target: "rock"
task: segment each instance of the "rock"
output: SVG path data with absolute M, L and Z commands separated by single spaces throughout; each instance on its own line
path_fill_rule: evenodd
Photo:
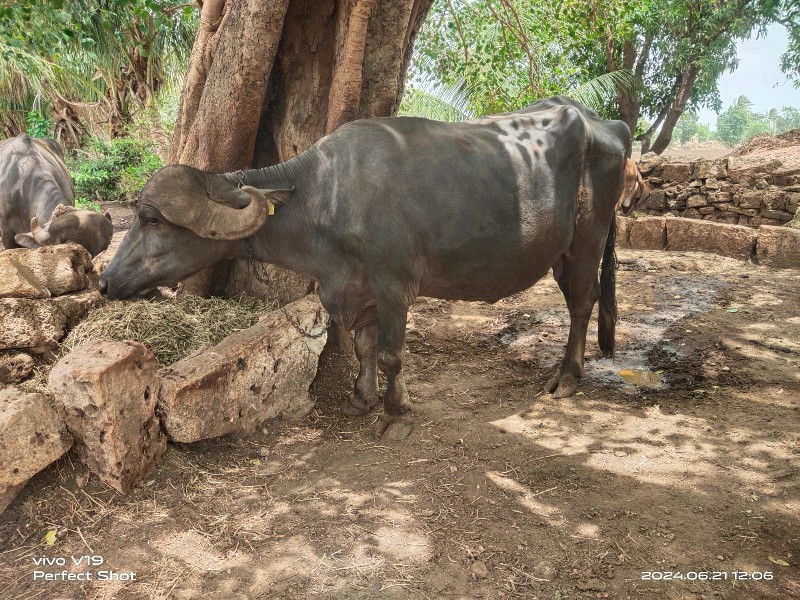
M 705 252 L 747 260 L 753 251 L 756 239 L 756 233 L 753 229 L 742 226 L 711 222 L 706 220 L 702 221 L 679 219 L 668 219 L 666 223 L 666 231 L 667 249 L 675 251 L 694 251 Z
M 760 213 L 760 216 L 765 219 L 772 219 L 781 222 L 789 222 L 792 218 L 792 214 L 785 211 L 779 210 L 773 210 L 764 208 Z
M 762 225 L 776 226 L 780 226 L 784 224 L 784 222 L 780 220 L 765 218 L 761 216 L 754 216 L 749 218 L 749 225 L 755 227 L 759 227 Z
M 630 227 L 633 219 L 617 215 L 615 216 L 616 224 L 616 234 L 615 243 L 617 247 L 627 248 L 630 247 L 629 237 Z
M 33 359 L 30 355 L 20 352 L 0 352 L 0 384 L 4 384 L 17 383 L 27 378 L 32 372 L 35 364 Z
M 80 321 L 84 319 L 89 312 L 107 303 L 107 299 L 101 295 L 97 289 L 93 289 L 71 294 L 55 297 L 50 300 L 50 303 L 56 306 L 65 316 L 67 323 L 67 330 L 75 327 Z
M 108 247 L 92 259 L 94 269 L 97 274 L 101 274 L 116 253 L 127 232 L 125 231 L 121 231 L 113 234 Z
M 795 214 L 800 208 L 800 192 L 791 192 L 785 194 L 785 209 L 789 212 Z
M 758 229 L 756 249 L 758 258 L 761 264 L 782 268 L 800 268 L 800 230 L 787 227 L 779 227 L 763 225 Z
M 723 202 L 727 203 L 732 201 L 732 193 L 725 191 L 718 191 L 709 194 L 709 200 L 713 203 Z
M 762 205 L 763 192 L 756 190 L 745 190 L 736 200 L 736 205 L 743 209 L 759 209 Z
M 662 170 L 661 168 L 666 159 L 662 156 L 656 154 L 652 152 L 648 152 L 640 157 L 637 166 L 642 174 L 646 176 L 658 177 L 662 177 Z
M 786 208 L 786 195 L 778 188 L 771 188 L 764 192 L 762 199 L 762 207 L 766 209 L 781 211 Z
M 715 191 L 720 189 L 719 181 L 715 178 L 710 178 L 706 180 L 704 185 L 707 190 L 711 191 Z
M 234 260 L 230 273 L 226 290 L 227 297 L 237 297 L 244 293 L 267 301 L 277 300 L 284 304 L 300 299 L 313 291 L 314 285 L 312 280 L 295 272 L 271 265 L 242 260 Z
M 0 301 L 0 317 L 2 324 L 0 331 L 0 350 L 14 348 L 20 348 L 31 349 L 38 353 L 53 348 L 64 335 L 67 319 L 63 312 L 48 300 L 42 299 L 30 299 L 4 298 Z
M 687 200 L 687 208 L 694 208 L 706 206 L 708 205 L 708 200 L 705 196 L 697 194 L 690 196 Z
M 82 290 L 94 284 L 95 275 L 91 257 L 87 250 L 78 244 L 64 244 L 33 249 L 18 248 L 0 252 L 0 281 L 20 277 L 30 282 L 36 282 L 39 288 L 45 288 L 51 295 L 55 296 L 78 290 Z
M 682 216 L 686 218 L 697 219 L 702 219 L 702 215 L 697 208 L 692 207 L 685 210 Z
M 692 163 L 691 170 L 692 177 L 700 179 L 720 178 L 728 176 L 728 159 L 722 158 L 711 160 L 698 160 Z
M 166 439 L 161 430 L 155 411 L 159 382 L 155 358 L 151 351 L 138 342 L 117 342 L 97 340 L 75 350 L 59 360 L 50 372 L 48 383 L 54 395 L 57 409 L 75 438 L 75 452 L 91 471 L 107 484 L 122 493 L 126 493 L 154 471 L 166 448 Z
M 34 275 L 28 268 L 21 264 L 12 251 L 2 251 L 0 255 L 0 298 L 14 297 L 19 298 L 46 298 L 51 296 L 49 291 Z M 12 253 L 12 256 L 8 257 L 6 253 Z
M 702 181 L 695 179 L 696 180 L 692 180 L 689 184 L 689 188 L 701 188 L 703 185 Z
M 717 209 L 712 206 L 703 206 L 698 209 L 699 213 L 703 215 L 708 215 L 714 213 Z
M 735 213 L 751 217 L 758 215 L 759 211 L 754 208 L 744 208 L 737 206 L 733 206 L 729 209 Z
M 634 249 L 647 250 L 661 250 L 665 248 L 666 238 L 665 217 L 644 217 L 635 219 L 631 222 L 629 235 L 630 247 Z
M 664 189 L 652 189 L 646 201 L 645 205 L 647 209 L 664 210 L 667 208 L 667 200 Z
M 489 573 L 487 565 L 482 561 L 479 560 L 474 562 L 470 568 L 471 572 L 476 578 L 481 579 L 485 579 Z
M 660 176 L 666 180 L 676 182 L 688 182 L 691 177 L 691 165 L 687 162 L 672 162 L 661 165 Z
M 326 340 L 326 333 L 316 338 L 306 337 L 296 329 L 294 322 L 312 335 L 324 332 L 329 319 L 315 296 L 309 296 L 285 306 L 291 320 L 287 319 L 283 309 L 273 311 L 264 316 L 253 327 L 233 334 L 216 346 L 196 353 L 162 370 L 162 382 L 158 402 L 165 429 L 173 441 L 190 442 L 228 434 L 249 432 L 266 420 L 281 415 L 296 416 L 305 415 L 312 407 L 308 389 L 316 374 L 318 359 Z
M 64 454 L 72 444 L 72 440 L 63 423 L 42 394 L 26 394 L 12 386 L 0 391 L 0 477 L 0 513 L 4 510 L 31 477 Z

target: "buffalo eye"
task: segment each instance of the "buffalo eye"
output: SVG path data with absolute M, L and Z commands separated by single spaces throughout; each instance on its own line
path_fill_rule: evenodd
M 149 226 L 155 226 L 159 225 L 160 221 L 158 218 L 154 217 L 146 217 L 145 220 L 145 224 Z

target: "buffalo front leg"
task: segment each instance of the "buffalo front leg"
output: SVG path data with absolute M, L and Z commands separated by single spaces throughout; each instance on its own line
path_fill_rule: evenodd
M 597 277 L 599 254 L 597 260 L 580 252 L 581 260 L 576 260 L 571 257 L 561 257 L 559 270 L 554 269 L 554 274 L 567 303 L 570 317 L 570 330 L 565 355 L 556 373 L 545 383 L 545 391 L 551 393 L 555 399 L 573 396 L 578 390 L 578 381 L 583 373 L 586 338 L 589 320 L 595 303 L 599 297 L 599 283 Z
M 354 337 L 354 350 L 359 363 L 359 372 L 355 382 L 354 391 L 351 397 L 342 404 L 342 409 L 345 414 L 352 415 L 364 415 L 379 402 L 377 368 L 378 342 L 378 322 L 374 321 L 369 324 L 356 329 Z
M 403 366 L 407 312 L 408 308 L 395 305 L 385 306 L 378 306 L 378 347 L 377 364 L 386 377 L 387 386 L 384 398 L 384 412 L 378 419 L 372 431 L 372 438 L 378 441 L 389 429 L 393 439 L 404 439 L 412 432 L 413 424 L 409 413 L 410 407 L 408 394 L 403 376 Z

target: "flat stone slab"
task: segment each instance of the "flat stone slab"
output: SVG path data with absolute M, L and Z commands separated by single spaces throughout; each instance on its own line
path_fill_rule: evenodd
M 43 395 L 25 393 L 13 387 L 8 387 L 0 391 L 0 513 L 4 510 L 31 477 L 62 456 L 72 446 L 72 439 L 64 424 Z
M 782 227 L 763 225 L 758 229 L 756 247 L 758 259 L 760 263 L 771 267 L 800 269 L 800 230 L 789 227 Z
M 121 493 L 126 493 L 154 471 L 166 448 L 166 437 L 162 434 L 155 410 L 159 381 L 154 354 L 141 343 L 131 341 L 121 342 L 97 340 L 78 348 L 61 359 L 50 372 L 48 383 L 54 395 L 57 409 L 76 441 L 74 450 L 87 467 L 103 481 Z
M 78 244 L 63 244 L 32 249 L 17 248 L 0 252 L 0 297 L 41 298 L 60 295 L 74 291 L 85 289 L 94 283 L 95 276 L 91 257 L 87 250 Z
M 665 248 L 666 242 L 666 226 L 664 217 L 641 217 L 632 220 L 629 231 L 629 238 L 630 248 L 642 250 L 661 250 Z
M 316 374 L 319 356 L 325 344 L 328 317 L 316 296 L 306 296 L 264 316 L 254 326 L 229 336 L 218 345 L 190 356 L 162 370 L 162 381 L 158 402 L 158 410 L 170 439 L 180 442 L 191 442 L 232 433 L 247 433 L 264 421 L 279 415 L 298 416 L 307 414 L 312 406 L 308 389 Z M 299 331 L 296 326 L 303 328 L 312 337 L 308 337 Z
M 666 218 L 666 230 L 667 250 L 707 252 L 746 260 L 754 252 L 756 236 L 756 230 L 748 227 L 729 224 L 680 218 Z

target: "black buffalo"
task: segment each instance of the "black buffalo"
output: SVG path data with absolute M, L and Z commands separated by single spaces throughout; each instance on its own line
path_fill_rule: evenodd
M 71 242 L 81 244 L 94 256 L 103 250 L 109 245 L 113 232 L 110 216 L 74 208 L 74 193 L 70 176 L 63 161 L 63 152 L 56 140 L 31 138 L 24 133 L 14 138 L 0 141 L 0 234 L 3 246 L 7 249 L 22 247 L 29 248 Z
M 575 394 L 582 371 L 587 328 L 594 304 L 599 299 L 599 345 L 604 355 L 613 355 L 616 308 L 614 284 L 614 211 L 618 201 L 630 209 L 632 198 L 622 195 L 631 134 L 624 122 L 603 120 L 590 110 L 566 98 L 556 96 L 519 111 L 456 124 L 409 117 L 369 119 L 345 124 L 298 156 L 274 167 L 217 175 L 178 165 L 164 168 L 152 177 L 142 192 L 135 222 L 99 282 L 108 298 L 128 298 L 156 286 L 171 285 L 225 258 L 252 258 L 307 274 L 319 283 L 321 301 L 335 322 L 355 332 L 355 351 L 361 366 L 352 396 L 342 405 L 349 414 L 365 413 L 379 401 L 377 366 L 387 375 L 384 410 L 374 432 L 378 436 L 395 423 L 400 435 L 411 430 L 403 365 L 407 311 L 418 296 L 493 302 L 527 288 L 552 269 L 568 305 L 571 323 L 565 357 L 544 388 L 558 398 Z M 268 204 L 281 205 L 268 217 Z

